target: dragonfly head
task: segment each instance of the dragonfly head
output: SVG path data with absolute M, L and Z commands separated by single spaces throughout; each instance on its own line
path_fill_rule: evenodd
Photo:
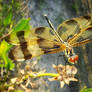
M 77 62 L 79 58 L 78 55 L 72 55 L 74 56 L 70 56 L 68 59 L 69 62 L 73 64 Z
M 79 59 L 78 55 L 75 54 L 73 50 L 74 49 L 69 49 L 67 50 L 65 55 L 68 57 L 68 61 L 73 64 L 75 64 L 78 60 Z

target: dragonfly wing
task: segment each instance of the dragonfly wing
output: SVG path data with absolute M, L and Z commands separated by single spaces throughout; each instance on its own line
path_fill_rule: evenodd
M 80 42 L 78 42 L 71 44 L 71 46 L 76 47 L 87 44 L 88 43 L 92 42 L 92 39 L 88 39 Z
M 92 21 L 92 14 L 90 14 L 90 15 L 78 17 L 79 18 L 73 18 L 62 23 L 62 25 L 61 23 L 57 29 L 57 31 L 59 35 L 62 39 L 63 40 L 67 42 L 68 40 L 68 42 L 71 41 L 74 35 L 79 34 L 81 29 L 85 29 L 86 28 L 90 25 L 91 25 Z
M 30 40 L 26 42 L 20 43 L 20 45 L 17 45 L 12 48 L 9 53 L 9 57 L 13 60 L 22 61 L 23 60 L 27 60 L 41 55 L 46 54 L 56 53 L 61 51 L 65 50 L 66 46 L 64 44 L 60 43 L 47 40 L 46 40 L 42 38 L 38 38 L 36 39 Z
M 54 34 L 53 34 L 51 29 L 47 27 L 37 27 L 39 28 L 34 28 L 30 30 L 26 31 L 21 31 L 14 33 L 12 33 L 8 38 L 8 40 L 11 44 L 16 45 L 10 50 L 9 55 L 9 57 L 14 60 L 17 60 L 18 61 L 30 59 L 37 56 L 50 53 L 56 53 L 64 50 L 66 47 L 65 45 L 57 40 L 56 39 Z
M 31 30 L 32 34 L 33 35 L 37 37 L 39 37 L 52 41 L 59 41 L 56 36 L 53 32 L 51 28 L 47 27 L 38 27 L 36 28 L 35 28 Z
M 19 39 L 20 40 L 22 41 L 20 42 L 25 42 L 25 40 L 28 41 L 31 39 L 32 40 L 33 38 L 33 40 L 37 38 L 41 38 L 46 39 L 52 41 L 58 41 L 56 38 L 56 37 L 53 33 L 51 29 L 52 28 L 46 27 L 36 27 L 38 28 L 33 28 L 30 30 L 23 31 L 23 30 L 20 31 L 15 33 L 11 33 L 6 39 L 6 41 L 7 41 L 12 44 L 15 45 L 19 45 L 20 43 Z
M 74 36 L 70 41 L 69 39 L 69 44 L 71 44 L 73 46 L 78 46 L 86 44 L 90 42 L 92 42 L 92 25 L 88 26 L 87 28 L 80 30 L 80 32 L 79 33 L 74 35 Z

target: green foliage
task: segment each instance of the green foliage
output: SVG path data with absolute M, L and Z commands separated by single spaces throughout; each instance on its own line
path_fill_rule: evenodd
M 9 31 L 10 31 L 11 26 L 11 25 L 14 26 L 13 29 L 11 29 L 12 32 L 15 33 L 22 30 L 29 30 L 30 28 L 29 20 L 31 19 L 21 19 L 21 18 L 22 13 L 19 12 L 20 8 L 20 4 L 21 5 L 19 1 L 17 0 L 9 0 L 11 1 L 3 0 L 5 1 L 1 0 L 0 1 L 0 12 L 1 10 L 0 15 L 0 22 L 1 20 L 0 27 L 0 36 L 2 36 Z M 14 67 L 14 62 L 13 64 L 12 60 L 9 59 L 7 54 L 8 54 L 9 49 L 13 46 L 7 43 L 7 42 L 3 40 L 0 45 L 0 60 L 1 58 L 0 63 L 0 67 L 5 67 L 7 71 L 12 70 Z M 16 25 L 16 21 L 17 21 L 20 20 L 17 24 Z M 20 19 L 18 19 L 19 17 Z M 4 4 L 1 4 L 2 3 Z
M 92 92 L 92 88 L 84 88 L 79 92 Z
M 11 80 L 14 76 L 14 74 L 17 75 L 16 72 L 16 68 L 13 75 L 12 72 L 9 70 L 13 70 L 17 65 L 16 66 L 12 60 L 8 58 L 8 54 L 9 50 L 14 46 L 10 44 L 4 40 L 5 37 L 5 39 L 9 38 L 7 37 L 9 34 L 15 36 L 13 35 L 17 33 L 15 32 L 23 31 L 21 30 L 26 31 L 27 31 L 27 35 L 28 33 L 29 32 L 31 27 L 29 23 L 30 19 L 24 19 L 22 15 L 23 15 L 23 12 L 21 12 L 21 7 L 20 7 L 23 2 L 19 0 L 0 0 L 0 92 L 2 92 L 6 90 L 11 86 L 12 86 L 11 83 L 10 79 Z M 18 91 L 14 89 L 14 92 L 21 92 L 23 91 L 19 90 Z
M 3 40 L 0 45 L 0 56 L 2 60 L 3 58 L 4 64 L 1 64 L 0 67 L 4 67 L 8 70 L 12 70 L 14 68 L 14 64 L 13 64 L 12 60 L 9 59 L 7 55 L 7 54 L 9 50 L 9 49 L 13 46 L 7 43 L 7 42 Z M 12 30 L 12 33 L 9 35 L 13 35 L 13 37 L 16 36 L 14 33 L 24 30 L 26 31 L 31 29 L 30 28 L 29 19 L 21 19 L 15 26 Z M 6 19 L 7 21 L 11 21 L 7 18 Z
M 9 12 L 9 13 L 5 18 L 3 22 L 4 26 L 5 26 L 9 25 L 12 21 L 12 16 L 13 18 L 12 12 Z
M 20 32 L 18 31 L 25 30 L 30 30 L 30 24 L 29 23 L 30 19 L 24 19 L 24 18 L 20 20 L 13 29 L 12 32 L 13 33 Z
M 8 71 L 13 69 L 14 67 L 14 63 L 12 62 L 13 61 L 9 59 L 7 55 L 7 54 L 9 50 L 9 49 L 13 46 L 7 43 L 7 42 L 3 40 L 0 45 L 0 57 L 3 61 L 0 62 L 4 64 L 2 64 L 0 65 L 1 67 L 5 67 L 7 70 Z
M 14 24 L 15 26 L 16 22 L 17 21 L 22 18 L 22 13 L 18 12 L 20 11 L 20 2 L 17 0 L 7 0 L 9 1 L 5 0 L 1 0 L 0 3 L 0 36 L 1 36 L 8 31 L 10 30 L 8 30 L 11 24 Z
M 23 19 L 25 18 L 22 19 L 15 25 L 13 29 L 11 29 L 10 39 L 9 37 L 10 41 L 11 39 L 11 44 L 17 44 L 19 42 L 16 35 L 16 32 L 22 31 L 26 31 L 24 36 L 27 37 L 28 37 L 29 33 L 30 33 L 30 29 L 31 27 L 29 23 L 29 19 Z

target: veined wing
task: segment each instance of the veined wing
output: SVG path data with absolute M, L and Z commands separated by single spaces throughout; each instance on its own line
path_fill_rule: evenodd
M 13 60 L 21 61 L 31 59 L 38 56 L 45 54 L 57 53 L 58 52 L 62 51 L 66 49 L 66 46 L 62 43 L 52 41 L 43 39 L 44 38 L 36 38 L 35 40 L 35 38 L 30 40 L 26 42 L 21 43 L 23 42 L 20 42 L 20 45 L 17 45 L 13 47 L 10 51 L 8 55 L 9 55 L 9 57 Z
M 82 29 L 84 29 L 88 28 L 88 26 L 92 24 L 92 14 L 90 14 L 90 15 L 78 17 L 79 18 L 74 18 L 66 21 L 59 25 L 59 28 L 58 26 L 57 31 L 59 35 L 62 39 L 62 40 L 67 41 L 71 43 L 73 37 L 74 39 L 75 35 L 78 35 Z M 87 37 L 84 38 L 87 38 L 91 32 L 92 35 L 91 31 L 89 32 L 88 33 L 87 31 L 85 32 L 89 34 L 85 36 Z M 86 34 L 83 32 L 81 32 L 85 34 L 84 35 Z M 83 37 L 83 36 L 82 35 L 82 37 Z
M 90 42 L 92 42 L 92 25 L 88 26 L 88 27 L 81 30 L 80 31 L 79 33 L 74 35 L 69 41 L 68 39 L 69 44 L 73 46 L 78 46 L 86 44 Z
M 14 45 L 19 45 L 20 43 L 20 39 L 21 41 L 22 42 L 29 41 L 30 39 L 33 40 L 31 39 L 41 38 L 46 39 L 51 41 L 58 41 L 58 40 L 55 35 L 53 33 L 51 29 L 52 28 L 46 27 L 36 27 L 38 28 L 34 28 L 30 30 L 24 31 L 20 31 L 15 33 L 11 33 L 6 39 L 7 41 Z M 56 39 L 57 39 L 57 40 L 56 40 Z
M 31 32 L 33 36 L 39 37 L 52 41 L 59 41 L 56 36 L 53 32 L 51 28 L 47 27 L 38 27 L 33 29 L 32 28 Z
M 10 50 L 9 55 L 9 56 L 11 59 L 19 61 L 24 60 L 30 59 L 34 57 L 48 53 L 55 53 L 65 50 L 66 47 L 65 44 L 62 43 L 55 39 L 55 34 L 54 36 L 52 32 L 51 34 L 51 29 L 47 27 L 37 27 L 39 28 L 35 28 L 28 31 L 20 31 L 16 33 L 12 34 L 8 37 L 9 39 L 9 41 L 10 43 L 16 45 Z

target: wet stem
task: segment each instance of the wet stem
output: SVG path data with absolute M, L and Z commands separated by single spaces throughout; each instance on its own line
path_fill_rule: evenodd
M 24 80 L 28 79 L 28 77 L 37 78 L 47 76 L 54 77 L 58 77 L 59 75 L 60 74 L 50 73 L 40 73 L 38 74 L 29 74 L 25 76 Z
M 21 80 L 15 83 L 7 85 L 7 87 L 15 85 L 17 85 L 21 84 L 30 77 L 33 78 L 37 78 L 47 76 L 54 77 L 58 77 L 59 75 L 60 74 L 52 73 L 45 73 L 35 74 L 33 73 L 31 74 L 32 73 L 28 74 L 24 76 L 23 76 Z

